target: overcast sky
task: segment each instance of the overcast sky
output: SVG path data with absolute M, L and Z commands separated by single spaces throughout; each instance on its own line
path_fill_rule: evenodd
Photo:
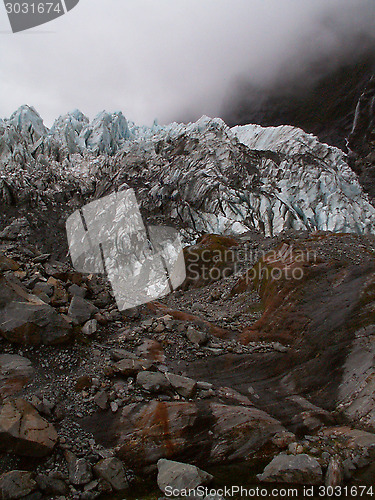
M 137 123 L 150 125 L 156 117 L 161 124 L 175 120 L 194 119 L 204 114 L 219 116 L 223 102 L 236 81 L 241 78 L 258 83 L 274 77 L 287 62 L 296 68 L 317 54 L 326 55 L 333 62 L 336 53 L 343 50 L 350 51 L 351 37 L 362 31 L 373 34 L 375 29 L 375 0 L 80 0 L 78 6 L 59 19 L 24 33 L 12 34 L 4 7 L 0 4 L 0 117 L 7 117 L 22 104 L 34 105 L 49 127 L 59 115 L 78 108 L 91 118 L 104 108 L 108 111 L 122 110 L 127 118 Z

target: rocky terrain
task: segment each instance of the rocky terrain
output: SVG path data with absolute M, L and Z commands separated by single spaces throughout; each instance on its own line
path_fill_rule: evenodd
M 0 494 L 3 499 L 28 499 L 161 498 L 168 490 L 237 484 L 238 478 L 249 487 L 372 485 L 375 456 L 374 355 L 375 211 L 372 194 L 364 182 L 369 155 L 374 154 L 371 82 L 357 109 L 357 118 L 349 139 L 350 155 L 288 125 L 270 129 L 251 124 L 230 129 L 219 119 L 202 118 L 196 124 L 142 127 L 129 123 L 121 113 L 101 114 L 91 122 L 79 111 L 60 117 L 49 131 L 35 110 L 25 106 L 0 123 Z M 187 276 L 182 287 L 162 299 L 125 311 L 118 310 L 111 286 L 104 275 L 78 273 L 70 263 L 65 230 L 66 217 L 88 202 L 129 187 L 134 189 L 146 224 L 164 224 L 178 229 L 183 239 Z M 205 493 L 205 500 L 220 499 Z M 350 168 L 362 169 L 362 177 Z

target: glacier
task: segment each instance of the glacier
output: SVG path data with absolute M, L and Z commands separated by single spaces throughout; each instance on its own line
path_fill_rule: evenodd
M 219 118 L 203 117 L 193 124 L 175 123 L 163 126 L 155 122 L 151 127 L 139 126 L 127 120 L 121 111 L 111 113 L 101 112 L 91 122 L 79 109 L 59 117 L 49 130 L 35 109 L 29 106 L 22 106 L 8 119 L 0 120 L 0 203 L 20 203 L 65 197 L 77 192 L 88 201 L 128 187 L 134 189 L 145 217 L 157 223 L 160 218 L 179 229 L 187 240 L 203 233 L 238 234 L 253 230 L 272 236 L 288 229 L 366 234 L 375 233 L 375 208 L 361 186 L 356 175 L 350 168 L 345 153 L 339 149 L 322 143 L 314 136 L 292 126 L 266 127 L 252 124 L 230 128 Z

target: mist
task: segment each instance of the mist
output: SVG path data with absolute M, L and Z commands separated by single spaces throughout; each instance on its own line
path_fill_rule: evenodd
M 81 0 L 77 7 L 57 20 L 24 33 L 11 34 L 5 10 L 0 5 L 0 117 L 7 117 L 22 104 L 34 105 L 49 127 L 58 116 L 77 107 L 91 118 L 104 109 L 110 111 L 121 110 L 127 118 L 139 124 L 151 124 L 155 118 L 161 123 L 194 120 L 202 115 L 221 116 L 225 102 L 235 93 L 240 81 L 259 86 L 269 86 L 274 81 L 302 78 L 305 71 L 313 78 L 348 60 L 353 60 L 365 50 L 370 50 L 375 38 L 375 4 L 372 0 L 158 0 Z

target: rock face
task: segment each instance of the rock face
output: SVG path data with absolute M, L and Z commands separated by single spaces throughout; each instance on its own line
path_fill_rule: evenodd
M 3 451 L 31 457 L 42 457 L 50 453 L 53 449 L 57 441 L 57 434 L 55 428 L 51 424 L 41 417 L 32 405 L 21 399 L 8 400 L 0 406 L 0 450 Z
M 160 459 L 157 464 L 158 470 L 157 482 L 160 489 L 166 494 L 170 491 L 178 490 L 179 491 L 194 489 L 202 485 L 207 485 L 213 480 L 213 476 L 193 465 L 181 463 L 164 459 Z
M 3 500 L 17 500 L 21 498 L 25 497 L 37 489 L 37 485 L 33 477 L 32 473 L 24 471 L 19 471 L 15 470 L 4 474 L 0 478 L 0 495 Z
M 372 148 L 371 143 L 373 139 L 373 131 L 374 127 L 373 118 L 374 107 L 375 85 L 375 76 L 373 76 L 366 86 L 357 104 L 353 126 L 348 138 L 348 145 L 350 149 L 360 155 L 365 156 L 372 152 Z
M 298 347 L 298 354 L 287 356 L 284 364 L 278 365 L 282 372 L 289 371 L 288 383 L 295 387 L 301 395 L 307 395 L 318 406 L 331 410 L 336 408 L 353 421 L 359 422 L 370 430 L 375 429 L 374 407 L 371 401 L 373 390 L 373 338 L 374 330 L 373 319 L 368 309 L 375 299 L 372 284 L 375 278 L 373 260 L 364 254 L 360 265 L 356 263 L 360 254 L 357 248 L 346 249 L 352 256 L 351 261 L 332 259 L 333 252 L 318 258 L 314 252 L 314 241 L 309 239 L 301 246 L 284 244 L 263 257 L 253 269 L 237 283 L 232 293 L 239 293 L 242 287 L 253 286 L 260 293 L 265 309 L 259 320 L 243 330 L 242 337 L 243 342 L 262 339 L 277 341 Z M 320 245 L 336 247 L 343 236 L 321 235 Z M 312 360 L 311 352 L 319 348 L 319 356 Z M 335 293 L 331 293 L 329 282 L 334 284 Z M 317 380 L 319 380 L 319 390 L 313 388 Z M 329 360 L 336 359 L 334 367 Z M 327 401 L 331 402 L 327 408 Z
M 2 354 L 4 355 L 0 355 L 0 397 L 9 396 L 14 394 L 20 391 L 24 385 L 28 383 L 32 379 L 34 372 L 31 361 L 28 359 L 18 355 Z
M 346 144 L 346 139 L 352 127 L 355 109 L 357 101 L 368 81 L 374 73 L 374 59 L 373 44 L 369 39 L 362 53 L 354 60 L 350 60 L 345 56 L 333 67 L 319 77 L 314 68 L 315 62 L 309 68 L 303 67 L 298 77 L 294 71 L 286 75 L 281 85 L 278 79 L 269 85 L 241 85 L 237 92 L 233 92 L 233 97 L 227 104 L 223 117 L 226 123 L 235 125 L 239 124 L 254 123 L 264 126 L 289 124 L 314 134 L 318 136 L 322 142 L 332 144 L 344 149 Z
M 264 447 L 275 448 L 272 441 L 285 432 L 283 426 L 264 412 L 252 407 L 232 406 L 207 402 L 199 404 L 183 402 L 170 402 L 152 401 L 149 403 L 128 405 L 124 408 L 115 431 L 119 436 L 119 457 L 133 465 L 139 467 L 157 462 L 159 458 L 182 459 L 194 457 L 194 462 L 219 463 L 251 458 Z
M 263 482 L 273 482 L 312 485 L 321 484 L 323 476 L 321 467 L 315 458 L 304 454 L 299 455 L 277 455 L 265 469 L 262 475 L 258 475 L 258 479 Z

